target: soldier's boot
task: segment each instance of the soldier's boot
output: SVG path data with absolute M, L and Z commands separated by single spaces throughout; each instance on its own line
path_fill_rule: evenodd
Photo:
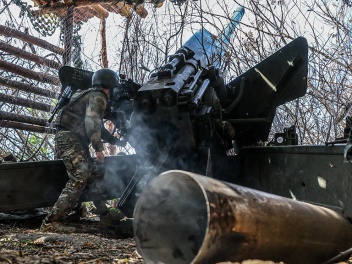
M 64 219 L 67 221 L 78 221 L 82 218 L 80 217 L 84 217 L 84 206 L 80 204 L 79 205 L 75 207 L 71 213 Z
M 43 232 L 63 233 L 73 233 L 77 231 L 78 230 L 74 227 L 71 227 L 64 224 L 66 223 L 58 222 L 59 221 L 51 222 L 47 222 L 44 220 L 40 228 L 40 231 Z

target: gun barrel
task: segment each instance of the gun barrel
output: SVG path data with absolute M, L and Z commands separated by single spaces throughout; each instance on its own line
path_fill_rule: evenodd
M 225 29 L 220 36 L 221 42 L 225 46 L 229 46 L 231 37 L 235 31 L 236 27 L 241 20 L 244 15 L 245 11 L 245 10 L 243 6 L 239 6 L 233 14 L 231 21 Z M 225 50 L 223 50 L 221 54 L 222 55 L 226 54 L 225 53 Z
M 249 259 L 280 261 L 290 264 L 294 263 L 309 264 L 321 263 L 352 247 L 352 228 L 350 223 L 344 216 L 330 209 L 270 194 L 223 182 L 203 176 L 183 171 L 169 171 L 160 175 L 150 182 L 137 202 L 134 212 L 134 231 L 137 245 L 147 263 L 173 263 L 177 264 L 196 263 L 240 262 Z

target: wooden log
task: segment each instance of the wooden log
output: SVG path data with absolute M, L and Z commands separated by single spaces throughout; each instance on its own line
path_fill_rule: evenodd
M 72 54 L 73 38 L 73 27 L 74 15 L 74 11 L 75 7 L 72 5 L 67 9 L 67 13 L 65 18 L 64 19 L 63 24 L 64 42 L 64 46 L 65 52 L 63 55 L 63 65 L 68 65 L 68 67 L 71 63 Z
M 47 120 L 45 119 L 40 118 L 36 118 L 29 116 L 20 115 L 6 112 L 2 111 L 0 111 L 0 120 L 3 120 L 12 121 L 30 124 L 34 125 L 45 126 L 47 125 Z
M 39 38 L 34 37 L 17 30 L 1 25 L 0 26 L 0 35 L 4 35 L 4 36 L 16 38 L 43 48 L 58 54 L 61 55 L 64 53 L 64 49 L 63 49 L 52 44 Z
M 47 83 L 55 85 L 60 85 L 60 81 L 59 78 L 43 73 L 39 72 L 36 72 L 25 68 L 14 64 L 12 64 L 3 60 L 0 60 L 0 69 L 2 70 L 11 72 L 22 76 L 28 78 L 39 81 L 40 82 Z
M 104 18 L 99 13 L 99 11 L 94 7 L 96 6 L 86 6 L 85 9 L 89 11 L 87 12 L 89 12 L 100 19 Z
M 114 5 L 109 6 L 115 11 L 115 13 L 122 15 L 120 16 L 129 17 L 131 16 L 131 11 L 132 5 L 130 5 L 124 2 L 119 2 Z
M 54 61 L 31 53 L 18 48 L 10 45 L 0 40 L 0 50 L 4 51 L 21 58 L 30 60 L 41 65 L 44 65 L 54 69 L 58 69 L 62 66 L 61 64 Z
M 33 15 L 38 16 L 49 13 L 54 13 L 67 9 L 69 5 L 62 3 L 61 3 L 54 6 L 47 6 L 39 7 L 39 9 L 31 11 Z M 73 3 L 75 7 L 80 7 L 93 6 L 103 4 L 108 4 L 112 6 L 119 2 L 123 2 L 123 0 L 97 0 L 98 1 L 92 0 L 83 1 L 85 0 L 80 0 L 78 1 L 74 1 Z
M 100 22 L 100 27 L 101 45 L 101 62 L 102 68 L 108 68 L 107 52 L 106 35 L 106 20 L 104 17 Z
M 0 85 L 11 88 L 23 91 L 29 93 L 31 93 L 47 97 L 52 98 L 58 98 L 59 94 L 54 91 L 48 90 L 41 88 L 28 84 L 23 83 L 15 81 L 14 81 L 0 77 Z
M 0 120 L 0 127 L 6 128 L 10 128 L 15 129 L 28 131 L 38 133 L 54 134 L 55 132 L 55 130 L 48 127 L 40 126 L 33 125 L 9 121 Z
M 107 4 L 104 3 L 100 4 L 100 5 L 109 12 L 115 13 L 115 11 L 112 7 L 112 4 Z
M 31 108 L 42 111 L 49 112 L 51 111 L 52 106 L 44 103 L 37 102 L 30 100 L 18 97 L 12 96 L 6 94 L 0 93 L 0 101 L 6 103 L 22 106 L 26 107 Z
M 91 5 L 93 6 L 88 6 L 93 9 L 97 12 L 98 15 L 96 16 L 101 19 L 104 19 L 108 17 L 109 16 L 109 12 L 104 8 L 100 5 Z
M 82 22 L 80 21 L 86 22 L 91 18 L 94 16 L 89 13 L 88 15 L 87 12 L 86 12 L 84 7 L 77 7 L 75 8 L 74 21 L 75 23 Z
M 112 5 L 109 7 L 115 11 L 112 12 L 122 15 L 122 11 L 120 7 L 117 5 Z

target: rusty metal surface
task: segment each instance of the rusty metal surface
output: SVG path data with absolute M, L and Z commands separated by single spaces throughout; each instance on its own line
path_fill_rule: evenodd
M 215 263 L 224 261 L 240 262 L 247 259 L 257 259 L 279 261 L 283 261 L 287 264 L 295 263 L 306 264 L 322 263 L 352 246 L 352 228 L 349 221 L 339 213 L 329 209 L 304 203 L 243 187 L 218 181 L 207 177 L 182 171 L 170 171 L 164 173 L 152 181 L 138 201 L 134 213 L 134 228 L 137 245 L 144 258 L 151 263 Z

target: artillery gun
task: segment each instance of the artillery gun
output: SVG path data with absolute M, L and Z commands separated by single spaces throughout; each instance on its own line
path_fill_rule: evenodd
M 288 45 L 247 72 L 226 84 L 223 79 L 218 69 L 208 62 L 212 54 L 214 36 L 203 28 L 190 39 L 171 57 L 169 62 L 152 74 L 150 80 L 139 89 L 134 99 L 134 111 L 131 117 L 131 127 L 128 141 L 135 147 L 138 158 L 142 161 L 132 180 L 119 201 L 119 208 L 127 215 L 132 217 L 134 204 L 143 188 L 151 178 L 163 171 L 170 169 L 182 169 L 198 173 L 218 179 L 227 180 L 227 175 L 231 175 L 236 168 L 232 160 L 244 146 L 252 146 L 260 142 L 268 141 L 268 137 L 277 106 L 304 95 L 306 90 L 307 62 L 307 44 L 305 38 L 298 38 Z M 269 65 L 276 65 L 274 72 Z
M 210 64 L 210 58 L 219 52 L 219 47 L 211 33 L 203 28 L 193 36 L 170 58 L 169 62 L 158 69 L 143 86 L 123 78 L 121 82 L 126 91 L 123 111 L 131 123 L 125 135 L 136 151 L 136 155 L 110 156 L 101 168 L 112 199 L 120 196 L 119 207 L 127 216 L 135 216 L 134 229 L 138 245 L 143 253 L 151 262 L 180 263 L 215 263 L 214 261 L 239 261 L 249 257 L 260 257 L 274 260 L 275 246 L 281 245 L 280 260 L 290 263 L 322 263 L 346 250 L 341 259 L 348 257 L 352 243 L 352 227 L 347 219 L 352 219 L 351 195 L 349 189 L 351 166 L 342 162 L 343 145 L 298 146 L 294 126 L 276 134 L 270 144 L 266 144 L 277 107 L 305 95 L 307 86 L 308 58 L 308 43 L 302 36 L 296 39 L 251 69 L 226 84 L 215 64 Z M 0 164 L 0 208 L 2 212 L 50 206 L 54 204 L 67 180 L 66 171 L 61 160 L 37 162 L 9 163 Z M 65 66 L 59 72 L 63 87 L 70 86 L 73 90 L 90 88 L 91 72 Z M 211 247 L 209 231 L 212 227 L 218 230 L 219 244 Z M 237 223 L 249 228 L 247 233 L 236 232 Z M 119 101 L 112 101 L 112 113 L 123 104 Z M 164 216 L 174 212 L 173 227 L 168 227 L 170 218 Z M 158 230 L 163 237 L 162 243 L 150 244 L 158 237 Z M 301 234 L 289 243 L 287 234 Z M 231 245 L 239 250 L 232 254 L 223 253 L 232 250 Z M 168 203 L 179 199 L 186 204 Z M 231 208 L 220 213 L 215 208 Z M 176 231 L 187 236 L 174 237 Z M 189 221 L 176 221 L 183 216 Z M 273 222 L 277 228 L 267 228 Z M 328 235 L 320 235 L 325 228 Z M 262 233 L 263 228 L 273 232 Z M 236 206 L 242 209 L 236 214 Z M 175 232 L 167 232 L 171 228 Z

